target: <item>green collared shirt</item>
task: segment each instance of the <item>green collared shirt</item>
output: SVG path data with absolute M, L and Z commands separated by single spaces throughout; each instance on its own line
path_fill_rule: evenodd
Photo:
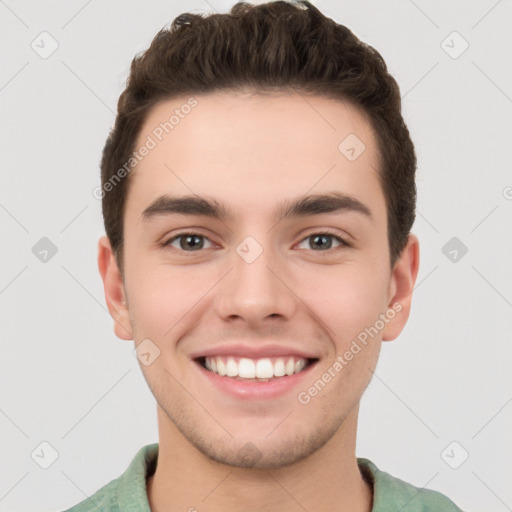
M 159 443 L 155 443 L 141 447 L 124 473 L 101 488 L 95 494 L 64 512 L 151 512 L 148 501 L 146 490 L 146 479 L 155 472 Z M 416 487 L 389 474 L 378 469 L 370 460 L 363 458 L 357 458 L 360 470 L 364 476 L 373 486 L 373 503 L 372 512 L 463 512 L 449 498 L 436 491 Z

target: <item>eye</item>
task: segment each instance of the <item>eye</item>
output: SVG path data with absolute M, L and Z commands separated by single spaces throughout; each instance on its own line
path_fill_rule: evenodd
M 183 233 L 170 239 L 162 244 L 165 247 L 170 246 L 182 251 L 188 252 L 192 252 L 197 251 L 204 248 L 204 241 L 207 240 L 211 244 L 208 238 L 202 235 L 195 233 Z M 174 244 L 178 241 L 178 247 Z
M 301 243 L 301 244 L 305 242 L 310 241 L 310 247 L 306 247 L 307 250 L 312 248 L 317 252 L 315 248 L 319 248 L 320 252 L 321 251 L 332 249 L 332 241 L 333 239 L 337 241 L 341 247 L 349 247 L 350 245 L 345 240 L 338 236 L 332 233 L 326 232 L 320 233 L 314 233 L 306 237 Z
M 175 236 L 167 241 L 162 243 L 162 247 L 172 247 L 178 251 L 187 252 L 195 252 L 207 248 L 211 248 L 214 244 L 205 236 L 197 233 L 187 232 Z M 350 244 L 337 235 L 328 232 L 312 233 L 303 239 L 300 244 L 309 243 L 309 247 L 298 247 L 313 250 L 316 252 L 325 251 L 337 248 L 333 246 L 333 240 L 338 243 L 338 247 L 350 247 Z M 205 247 L 205 241 L 210 245 Z

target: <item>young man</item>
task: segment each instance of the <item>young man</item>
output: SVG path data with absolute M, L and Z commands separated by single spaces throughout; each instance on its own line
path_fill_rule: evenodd
M 380 55 L 308 3 L 275 2 L 257 6 L 236 4 L 229 14 L 207 16 L 184 14 L 156 36 L 148 50 L 134 59 L 126 89 L 119 99 L 117 121 L 105 145 L 102 162 L 102 194 L 106 234 L 99 242 L 99 268 L 117 337 L 134 341 L 143 374 L 157 402 L 159 443 L 144 446 L 125 473 L 76 506 L 71 511 L 303 511 L 372 512 L 392 511 L 461 511 L 453 502 L 436 491 L 419 489 L 378 469 L 370 460 L 355 457 L 358 406 L 377 364 L 381 342 L 396 339 L 408 319 L 419 262 L 419 243 L 410 230 L 415 217 L 415 151 L 400 112 L 400 91 Z

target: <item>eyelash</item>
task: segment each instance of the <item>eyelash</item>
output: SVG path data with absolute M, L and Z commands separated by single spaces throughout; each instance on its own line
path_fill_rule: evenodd
M 312 233 L 303 238 L 300 243 L 316 235 L 326 235 L 332 237 L 338 241 L 341 245 L 340 247 L 321 250 L 316 251 L 312 249 L 308 249 L 314 252 L 322 253 L 352 246 L 347 241 L 335 233 L 327 229 L 322 231 Z M 181 233 L 160 244 L 164 248 L 168 248 L 172 242 L 186 236 L 197 236 L 209 240 L 208 237 L 199 233 L 190 231 Z M 187 251 L 173 247 L 171 248 L 182 253 L 188 253 L 193 254 L 202 251 L 200 250 L 195 250 Z

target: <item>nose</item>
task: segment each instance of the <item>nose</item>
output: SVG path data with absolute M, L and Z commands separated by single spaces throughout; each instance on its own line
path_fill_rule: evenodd
M 274 253 L 253 242 L 245 246 L 241 244 L 234 253 L 232 260 L 233 268 L 217 288 L 213 307 L 217 315 L 225 321 L 242 320 L 250 327 L 261 327 L 261 323 L 271 318 L 292 319 L 297 307 L 297 298 L 290 283 L 291 279 L 286 274 L 283 262 L 278 260 Z

